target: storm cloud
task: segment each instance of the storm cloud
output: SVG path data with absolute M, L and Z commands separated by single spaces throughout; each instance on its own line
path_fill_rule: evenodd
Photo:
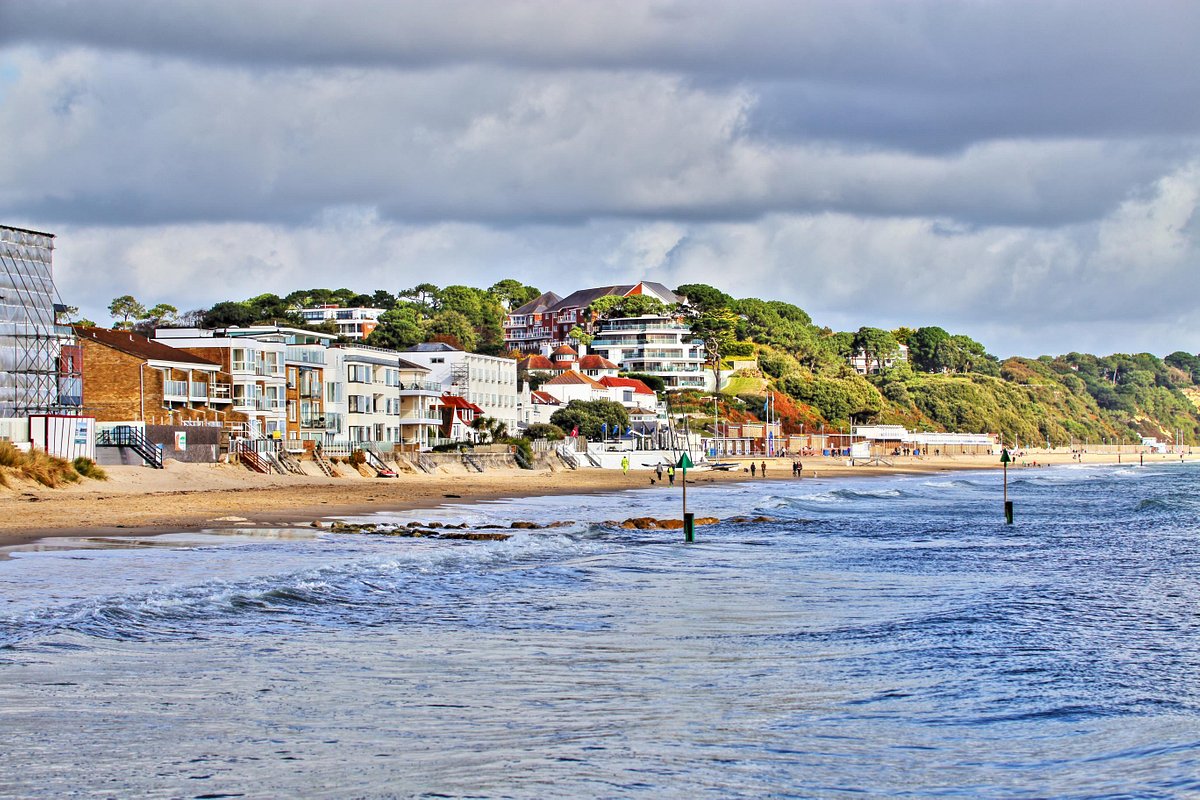
M 1200 74 L 1193 49 L 1200 38 L 1200 8 L 1191 3 L 838 3 L 336 2 L 85 2 L 5 0 L 0 12 L 0 221 L 58 232 L 57 272 L 63 297 L 99 317 L 111 296 L 126 293 L 187 308 L 258 293 L 332 284 L 395 290 L 424 281 L 487 284 L 509 275 L 557 291 L 616 281 L 712 282 L 733 294 L 786 298 L 834 328 L 934 324 L 973 334 L 1000 355 L 1085 350 L 1200 350 L 1197 204 L 1200 200 Z

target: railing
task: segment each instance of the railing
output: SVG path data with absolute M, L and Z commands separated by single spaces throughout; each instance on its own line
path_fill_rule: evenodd
M 173 399 L 188 399 L 188 381 L 164 380 L 164 398 Z
M 326 416 L 306 416 L 302 415 L 300 418 L 300 426 L 304 428 L 313 428 L 324 429 L 326 424 Z
M 96 442 L 97 446 L 122 447 L 130 447 L 152 467 L 158 469 L 163 469 L 162 454 L 157 446 L 149 442 L 141 429 L 126 425 L 119 425 L 112 428 L 98 432 Z
M 193 382 L 190 383 L 190 399 L 194 400 L 203 401 L 208 399 L 208 384 L 205 382 Z
M 409 381 L 411 382 L 398 384 L 398 388 L 403 392 L 410 391 L 414 391 L 432 393 L 440 395 L 443 387 L 441 383 L 432 381 Z
M 231 385 L 227 383 L 211 383 L 209 386 L 209 400 L 221 400 L 226 401 L 231 399 Z

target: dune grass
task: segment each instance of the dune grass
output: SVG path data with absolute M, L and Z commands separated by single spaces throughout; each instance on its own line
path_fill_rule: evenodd
M 7 441 L 0 441 L 0 486 L 12 487 L 11 478 L 15 476 L 33 481 L 46 487 L 55 488 L 68 484 L 78 482 L 83 475 L 98 480 L 107 480 L 107 474 L 90 459 L 80 457 L 73 463 L 34 448 L 24 451 Z

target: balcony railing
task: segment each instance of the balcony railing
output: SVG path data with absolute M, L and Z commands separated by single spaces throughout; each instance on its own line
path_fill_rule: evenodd
M 309 428 L 324 429 L 326 426 L 326 418 L 324 415 L 316 416 L 306 416 L 302 415 L 300 419 L 300 426 L 303 428 Z
M 209 386 L 209 400 L 226 401 L 231 400 L 231 385 L 227 383 L 211 383 Z
M 194 401 L 204 401 L 208 399 L 208 382 L 196 382 L 194 381 L 190 383 L 190 399 Z
M 403 392 L 412 392 L 431 393 L 440 395 L 443 387 L 441 383 L 432 381 L 411 381 L 400 383 L 398 388 Z
M 188 399 L 188 381 L 164 380 L 164 386 L 163 393 L 165 399 Z

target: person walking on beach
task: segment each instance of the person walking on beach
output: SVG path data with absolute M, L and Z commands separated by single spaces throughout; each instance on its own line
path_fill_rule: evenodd
M 663 477 L 663 467 L 662 463 L 656 464 L 656 475 L 659 482 L 661 482 Z
M 750 467 L 750 471 L 752 478 L 757 476 L 756 468 L 756 464 L 753 462 L 751 462 Z
M 628 456 L 623 456 L 621 463 L 621 467 L 624 475 L 628 474 L 630 463 Z
M 667 473 L 668 477 L 669 485 L 673 487 L 675 482 L 675 467 L 672 465 L 667 468 Z
M 767 474 L 767 466 L 764 459 L 761 463 L 760 469 L 761 477 L 765 479 Z
M 803 468 L 802 462 L 797 461 L 797 469 L 796 478 L 802 478 Z

